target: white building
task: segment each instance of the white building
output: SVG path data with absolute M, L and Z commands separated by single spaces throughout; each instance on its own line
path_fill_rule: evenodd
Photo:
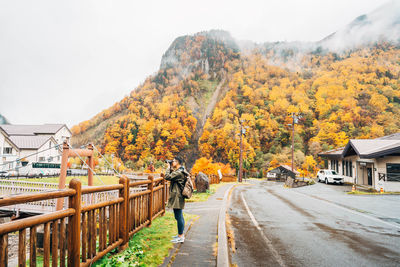
M 345 182 L 348 182 L 363 185 L 373 188 L 379 191 L 381 187 L 386 191 L 400 191 L 400 133 L 399 133 L 375 139 L 351 139 L 345 147 L 321 153 L 319 155 L 326 159 L 326 168 L 334 170 L 345 177 Z
M 44 172 L 40 169 L 57 169 L 61 161 L 61 151 L 60 149 L 63 141 L 71 137 L 71 132 L 65 124 L 46 124 L 42 125 L 0 125 L 0 170 L 15 170 L 24 175 L 39 171 Z

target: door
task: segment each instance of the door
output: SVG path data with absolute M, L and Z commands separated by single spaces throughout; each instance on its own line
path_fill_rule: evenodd
M 368 185 L 371 185 L 372 187 L 372 168 L 367 168 L 367 173 L 368 181 Z

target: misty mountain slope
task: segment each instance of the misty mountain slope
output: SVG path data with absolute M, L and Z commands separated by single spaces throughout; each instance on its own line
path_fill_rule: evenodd
M 197 121 L 202 122 L 212 111 L 221 93 L 224 82 L 224 63 L 239 56 L 233 40 L 227 32 L 219 31 L 211 31 L 177 38 L 163 56 L 159 72 L 150 77 L 127 97 L 112 107 L 100 113 L 90 120 L 82 123 L 72 129 L 74 133 L 73 144 L 80 145 L 91 138 L 103 145 L 104 152 L 117 154 L 126 160 L 134 160 L 138 159 L 137 152 L 147 147 L 151 150 L 156 150 L 158 157 L 170 157 L 179 151 L 182 155 L 186 157 L 185 151 L 193 144 L 197 144 L 198 139 L 201 134 L 195 134 L 203 128 L 197 126 Z M 102 131 L 103 138 L 98 137 Z
M 374 31 L 383 25 L 388 28 L 397 26 L 398 11 L 392 11 L 393 15 L 382 21 L 381 17 L 388 5 L 372 13 L 358 18 L 346 27 L 346 31 L 341 30 L 318 43 L 269 43 L 243 46 L 242 42 L 236 42 L 227 32 L 221 31 L 202 32 L 194 35 L 178 37 L 171 45 L 162 58 L 159 71 L 150 77 L 127 97 L 92 118 L 72 128 L 74 143 L 78 145 L 84 140 L 92 140 L 101 145 L 103 153 L 113 153 L 123 160 L 128 167 L 141 168 L 174 155 L 182 155 L 190 165 L 201 156 L 238 167 L 239 147 L 238 133 L 241 119 L 248 130 L 244 139 L 244 164 L 247 169 L 260 169 L 273 160 L 284 163 L 289 161 L 290 153 L 291 119 L 289 115 L 293 112 L 302 114 L 302 118 L 296 126 L 295 143 L 295 165 L 300 166 L 306 162 L 313 162 L 320 151 L 342 146 L 351 138 L 374 138 L 400 131 L 400 49 L 397 39 L 382 39 L 380 34 L 364 44 L 364 38 L 355 38 L 361 42 L 339 53 L 335 50 L 328 50 L 328 43 L 352 35 L 352 31 L 360 32 L 360 36 Z M 398 3 L 390 2 L 391 7 Z
M 0 113 L 0 124 L 10 124 L 8 120 L 2 115 Z
M 377 42 L 389 42 L 399 44 L 400 42 L 400 1 L 394 0 L 385 4 L 369 14 L 362 15 L 346 26 L 319 42 L 319 45 L 331 51 L 342 51 L 346 49 L 351 49 L 360 46 L 366 46 L 373 45 Z

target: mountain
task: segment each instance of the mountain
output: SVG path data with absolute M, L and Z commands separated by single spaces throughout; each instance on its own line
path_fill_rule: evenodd
M 142 168 L 152 164 L 161 166 L 163 160 L 178 155 L 183 156 L 190 168 L 198 157 L 212 158 L 216 162 L 229 163 L 232 167 L 238 168 L 239 148 L 238 132 L 241 123 L 248 129 L 243 141 L 244 151 L 244 167 L 249 170 L 261 170 L 273 162 L 285 163 L 290 161 L 291 129 L 288 124 L 292 123 L 291 113 L 301 114 L 301 118 L 296 126 L 295 143 L 295 165 L 308 169 L 316 164 L 317 155 L 320 151 L 342 146 L 351 138 L 374 138 L 398 132 L 400 127 L 400 52 L 396 29 L 398 22 L 397 2 L 392 1 L 370 14 L 358 18 L 346 27 L 316 43 L 285 42 L 257 44 L 237 41 L 226 31 L 215 30 L 177 37 L 162 57 L 159 71 L 148 78 L 128 96 L 89 120 L 73 127 L 73 146 L 93 142 L 101 147 L 103 153 L 115 154 L 130 168 Z M 374 34 L 379 29 L 387 29 L 381 34 Z M 391 10 L 390 16 L 386 16 L 385 10 Z M 339 46 L 343 40 L 349 46 Z M 371 35 L 375 38 L 362 38 Z
M 392 0 L 377 9 L 369 14 L 365 14 L 358 17 L 348 25 L 320 41 L 318 44 L 330 51 L 343 51 L 343 50 L 356 48 L 360 46 L 371 46 L 378 42 L 387 42 L 399 44 L 400 42 L 400 1 L 396 0 Z
M 11 124 L 9 122 L 5 117 L 0 114 L 0 124 Z

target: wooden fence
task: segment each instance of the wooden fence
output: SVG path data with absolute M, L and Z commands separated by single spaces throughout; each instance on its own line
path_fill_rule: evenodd
M 30 266 L 36 266 L 38 249 L 37 242 L 37 232 L 43 230 L 43 266 L 65 266 L 67 261 L 67 266 L 89 266 L 115 248 L 125 249 L 128 245 L 129 237 L 144 227 L 151 225 L 153 219 L 165 213 L 165 205 L 168 195 L 168 185 L 162 177 L 155 179 L 150 175 L 146 181 L 131 182 L 125 177 L 120 178 L 119 184 L 82 188 L 81 181 L 74 179 L 70 181 L 68 189 L 5 197 L 0 200 L 0 207 L 38 201 L 68 197 L 68 208 L 42 215 L 35 216 L 6 223 L 0 225 L 0 266 L 8 266 L 8 236 L 18 231 L 18 266 L 25 266 L 28 254 Z M 84 206 L 82 202 L 83 196 L 87 195 L 89 199 L 97 193 L 118 191 L 118 197 L 111 200 L 107 199 Z M 131 190 L 142 186 L 147 184 L 147 190 Z

